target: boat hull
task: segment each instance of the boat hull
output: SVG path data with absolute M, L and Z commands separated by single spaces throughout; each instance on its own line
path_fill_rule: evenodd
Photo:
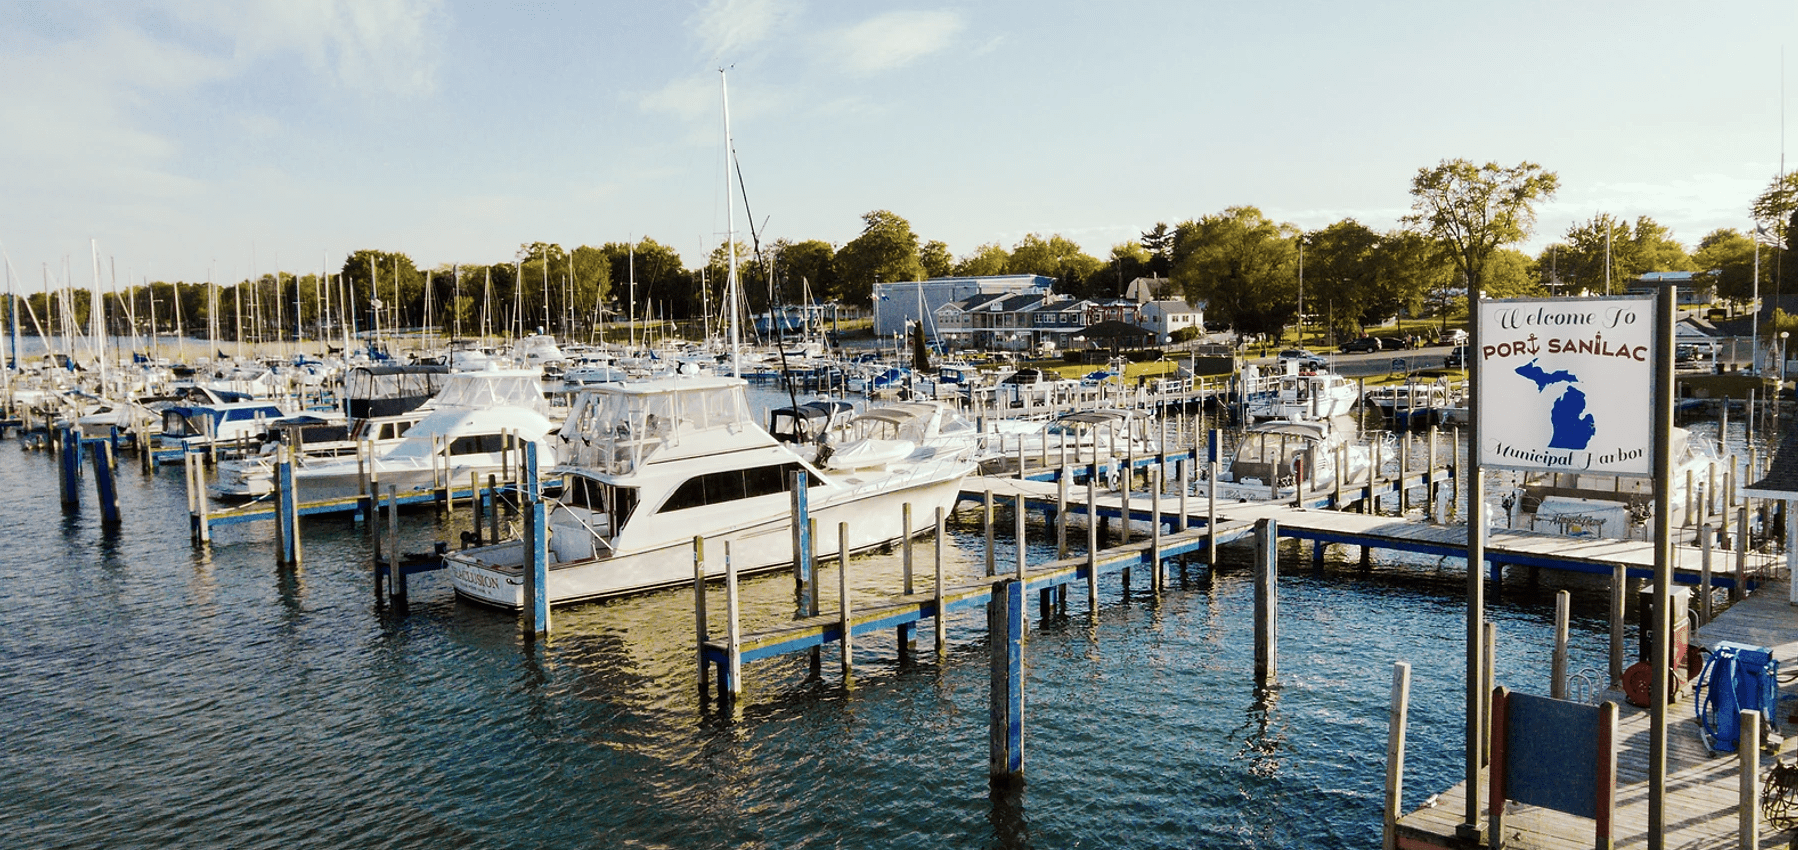
M 879 493 L 814 499 L 810 513 L 819 529 L 813 546 L 819 558 L 838 554 L 837 523 L 848 523 L 850 552 L 882 546 L 934 528 L 936 508 L 951 511 L 960 495 L 965 469 L 958 473 Z M 547 573 L 547 596 L 552 606 L 692 584 L 695 575 L 691 537 L 640 550 L 562 563 L 552 562 Z M 790 567 L 793 562 L 791 513 L 783 510 L 706 536 L 706 576 L 723 576 L 725 544 L 729 543 L 732 561 L 739 575 Z M 450 554 L 446 560 L 452 584 L 458 596 L 514 611 L 522 607 L 524 548 L 520 541 Z M 912 503 L 912 527 L 904 528 L 902 505 Z

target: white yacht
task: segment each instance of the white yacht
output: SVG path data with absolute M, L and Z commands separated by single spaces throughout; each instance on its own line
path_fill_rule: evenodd
M 1281 420 L 1298 419 L 1318 421 L 1349 413 L 1358 397 L 1356 386 L 1338 374 L 1321 368 L 1301 369 L 1298 361 L 1287 361 L 1284 373 L 1264 376 L 1257 374 L 1252 367 L 1245 367 L 1242 381 L 1245 409 L 1249 420 L 1277 419 Z
M 1047 452 L 1050 464 L 1059 464 L 1064 450 L 1070 463 L 1091 462 L 1102 458 L 1156 455 L 1160 443 L 1152 432 L 1153 420 L 1148 411 L 1129 408 L 1097 408 L 1063 414 L 1049 420 L 1001 420 L 990 424 L 991 431 L 984 435 L 984 446 L 979 460 L 1002 466 L 1006 460 L 1015 460 L 1020 445 L 1027 459 L 1035 463 Z
M 1579 537 L 1620 539 L 1645 538 L 1652 533 L 1647 523 L 1653 512 L 1657 482 L 1653 478 L 1579 473 L 1530 473 L 1524 475 L 1520 484 L 1503 502 L 1512 527 Z M 1672 501 L 1677 525 L 1689 499 L 1709 499 L 1714 505 L 1720 503 L 1719 483 L 1728 463 L 1713 439 L 1699 437 L 1682 427 L 1673 428 Z
M 952 447 L 913 446 L 909 452 L 850 469 L 814 466 L 751 420 L 742 379 L 707 376 L 673 377 L 588 389 L 579 396 L 563 429 L 563 464 L 548 473 L 563 476 L 563 489 L 548 511 L 547 599 L 554 605 L 692 583 L 694 575 L 693 539 L 706 538 L 708 575 L 724 573 L 723 543 L 730 542 L 735 569 L 744 574 L 788 566 L 792 561 L 790 491 L 793 474 L 804 472 L 811 515 L 817 522 L 816 551 L 823 557 L 838 552 L 837 523 L 848 522 L 851 551 L 879 546 L 933 528 L 935 508 L 951 509 L 973 463 Z M 446 558 L 455 592 L 470 599 L 507 608 L 520 608 L 527 553 L 521 540 L 452 552 Z M 912 527 L 902 524 L 902 504 L 912 504 Z
M 1285 500 L 1296 496 L 1295 482 L 1302 480 L 1307 493 L 1333 488 L 1340 474 L 1344 485 L 1366 484 L 1371 468 L 1371 453 L 1366 445 L 1348 440 L 1341 430 L 1325 422 L 1305 420 L 1274 420 L 1256 424 L 1245 431 L 1230 462 L 1221 470 L 1218 482 L 1195 482 L 1195 493 L 1206 497 L 1215 486 L 1218 499 L 1240 502 Z
M 426 414 L 408 429 L 398 443 L 374 456 L 371 472 L 382 494 L 395 485 L 402 492 L 431 489 L 440 478 L 452 487 L 465 484 L 475 472 L 484 483 L 487 475 L 499 473 L 510 463 L 505 457 L 508 438 L 538 443 L 540 465 L 552 465 L 556 456 L 550 436 L 554 428 L 536 370 L 493 370 L 478 372 L 448 373 L 440 393 L 419 410 Z M 295 470 L 295 486 L 303 502 L 355 496 L 359 493 L 361 468 L 354 457 L 309 464 Z

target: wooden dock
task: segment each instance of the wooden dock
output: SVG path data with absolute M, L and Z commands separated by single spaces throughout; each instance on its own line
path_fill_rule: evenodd
M 1660 846 L 1685 850 L 1739 848 L 1740 769 L 1735 753 L 1712 755 L 1703 742 L 1695 718 L 1690 688 L 1669 708 L 1665 824 Z M 1760 591 L 1733 605 L 1695 633 L 1692 646 L 1710 647 L 1723 640 L 1771 649 L 1783 667 L 1798 663 L 1798 609 L 1787 602 L 1788 589 L 1784 579 L 1763 584 Z M 1616 848 L 1648 847 L 1648 757 L 1651 713 L 1627 703 L 1620 692 L 1610 691 L 1600 697 L 1619 704 L 1617 805 L 1612 827 Z M 1504 815 L 1507 848 L 1592 848 L 1594 830 L 1593 821 L 1512 802 Z M 1417 809 L 1397 821 L 1398 847 L 1414 850 L 1468 847 L 1454 837 L 1465 812 L 1465 782 L 1440 794 L 1431 806 Z M 1754 847 L 1787 847 L 1790 839 L 1787 833 L 1762 823 Z M 1798 738 L 1787 737 L 1777 752 L 1786 758 L 1798 751 Z M 1794 731 L 1780 710 L 1780 731 L 1789 735 Z

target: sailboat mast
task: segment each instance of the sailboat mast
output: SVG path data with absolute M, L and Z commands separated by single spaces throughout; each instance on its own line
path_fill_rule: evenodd
M 726 307 L 730 311 L 728 338 L 731 356 L 732 377 L 740 377 L 739 331 L 737 310 L 738 296 L 738 274 L 734 235 L 734 194 L 731 188 L 730 174 L 731 152 L 734 144 L 731 135 L 729 117 L 727 76 L 724 70 L 720 68 L 724 132 L 725 137 L 724 166 L 727 206 L 727 242 L 729 258 Z
M 97 251 L 97 239 L 90 239 L 90 246 L 93 274 L 92 302 L 90 306 L 90 314 L 94 351 L 98 365 L 99 379 L 99 393 L 103 398 L 106 392 L 107 374 L 104 349 L 105 313 L 104 299 L 101 292 L 102 286 Z

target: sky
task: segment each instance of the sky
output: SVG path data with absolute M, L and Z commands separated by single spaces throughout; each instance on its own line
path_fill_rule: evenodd
M 96 244 L 103 282 L 234 280 L 272 271 L 336 271 L 355 249 L 404 251 L 423 267 L 512 261 L 523 243 L 600 244 L 650 237 L 677 250 L 692 268 L 734 227 L 746 243 L 751 215 L 762 239 L 851 241 L 869 210 L 892 210 L 959 258 L 990 242 L 1010 248 L 1028 233 L 1064 235 L 1100 258 L 1146 230 L 1246 204 L 1309 230 L 1351 217 L 1380 231 L 1410 211 L 1410 179 L 1444 159 L 1538 163 L 1561 178 L 1524 249 L 1533 253 L 1594 214 L 1655 218 L 1690 248 L 1716 227 L 1748 228 L 1748 204 L 1781 170 L 1784 114 L 1798 108 L 1798 2 L 1135 2 L 833 3 L 778 0 L 475 3 L 450 0 L 190 0 L 103 3 L 0 0 L 0 244 L 22 289 L 65 278 L 90 285 Z M 727 76 L 730 126 L 746 192 L 726 200 L 722 82 Z

